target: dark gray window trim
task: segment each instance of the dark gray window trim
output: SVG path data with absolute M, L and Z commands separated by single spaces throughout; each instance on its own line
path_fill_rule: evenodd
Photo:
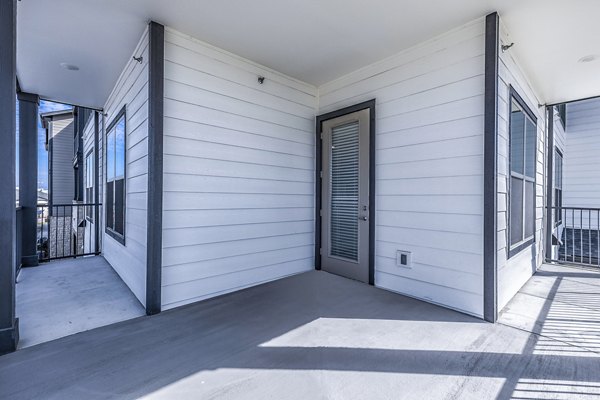
M 148 187 L 147 220 L 147 262 L 146 285 L 146 315 L 160 313 L 162 304 L 161 298 L 162 278 L 162 232 L 163 192 L 163 127 L 164 105 L 164 26 L 155 22 L 149 22 L 149 57 L 148 128 Z
M 484 115 L 484 185 L 483 248 L 483 276 L 484 284 L 483 315 L 485 320 L 492 323 L 496 321 L 498 316 L 497 303 L 497 200 L 498 193 L 497 182 L 497 168 L 498 116 L 498 87 L 499 41 L 499 16 L 495 12 L 487 15 L 485 23 L 485 40 Z
M 328 113 L 316 117 L 316 148 L 315 155 L 316 159 L 315 194 L 315 247 L 314 251 L 315 257 L 315 270 L 321 270 L 321 257 L 320 253 L 321 245 L 321 220 L 320 213 L 322 202 L 322 180 L 321 176 L 322 166 L 322 141 L 321 137 L 322 125 L 324 121 L 366 109 L 369 109 L 370 119 L 369 123 L 370 127 L 369 137 L 370 141 L 369 145 L 370 149 L 369 176 L 369 280 L 369 284 L 374 286 L 375 256 L 375 155 L 376 119 L 375 109 L 376 100 L 374 99 L 368 101 Z
M 105 143 L 107 143 L 106 137 L 111 130 L 123 116 L 124 119 L 125 129 L 124 136 L 124 173 L 123 204 L 123 234 L 121 234 L 108 227 L 105 220 L 105 232 L 118 242 L 124 246 L 126 245 L 126 213 L 127 181 L 127 128 L 126 105 L 125 104 L 111 122 L 108 126 L 104 133 L 105 139 Z M 104 145 L 104 159 L 105 171 L 109 170 L 106 168 L 107 159 L 107 145 Z M 105 178 L 104 183 L 107 184 L 107 173 L 105 173 Z M 106 207 L 108 207 L 109 203 L 108 199 L 106 198 Z M 109 191 L 105 190 L 105 197 Z M 105 212 L 105 219 L 109 213 Z
M 537 118 L 525 101 L 511 85 L 509 88 L 509 124 L 508 128 L 509 146 L 508 159 L 509 173 L 508 192 L 509 206 L 507 212 L 508 218 L 507 231 L 509 239 L 507 245 L 508 252 L 507 257 L 509 259 L 518 254 L 522 251 L 535 245 L 536 241 L 536 231 L 535 226 L 537 205 L 536 201 L 537 193 L 537 143 L 538 139 L 537 126 Z M 533 122 L 536 127 L 536 138 L 534 150 L 536 170 L 534 174 L 534 183 L 533 198 L 534 211 L 533 215 L 534 221 L 534 230 L 533 235 L 530 239 L 511 249 L 510 246 L 510 210 L 511 182 L 512 180 L 510 174 L 512 170 L 511 159 L 510 155 L 511 145 L 510 130 L 511 132 L 510 121 L 510 117 L 512 113 L 512 101 L 513 99 L 520 105 L 522 109 Z

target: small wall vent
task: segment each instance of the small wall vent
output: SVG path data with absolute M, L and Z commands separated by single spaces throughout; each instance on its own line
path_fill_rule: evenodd
M 396 265 L 400 267 L 411 268 L 412 266 L 412 257 L 411 252 L 406 251 L 398 250 L 396 256 Z

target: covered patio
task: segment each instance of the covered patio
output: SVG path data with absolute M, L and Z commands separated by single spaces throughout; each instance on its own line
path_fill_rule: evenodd
M 49 398 L 72 399 L 203 398 L 237 399 L 378 398 L 590 398 L 600 395 L 600 362 L 597 345 L 600 332 L 599 306 L 591 301 L 599 286 L 597 275 L 581 270 L 547 266 L 530 281 L 508 307 L 499 324 L 490 324 L 469 316 L 319 271 L 313 271 L 148 317 L 139 318 L 27 348 L 0 358 L 0 397 L 9 399 Z M 586 327 L 578 332 L 564 329 L 563 325 Z

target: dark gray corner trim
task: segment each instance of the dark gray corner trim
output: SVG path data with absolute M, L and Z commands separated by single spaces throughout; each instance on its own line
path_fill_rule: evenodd
M 37 251 L 37 202 L 38 172 L 38 130 L 39 96 L 29 93 L 19 92 L 17 96 L 19 103 L 19 177 L 20 195 L 19 204 L 21 208 L 21 218 L 20 241 L 21 267 L 39 266 Z
M 370 148 L 369 185 L 369 284 L 374 286 L 375 256 L 375 163 L 376 112 L 376 100 L 373 99 L 368 101 L 318 116 L 316 118 L 316 148 L 315 155 L 316 159 L 315 192 L 315 246 L 314 250 L 315 260 L 315 270 L 321 270 L 321 257 L 320 253 L 321 245 L 321 222 L 320 213 L 322 201 L 322 180 L 321 176 L 322 166 L 322 142 L 321 138 L 322 122 L 369 108 L 370 120 L 370 130 L 369 134 Z
M 546 202 L 546 221 L 545 244 L 545 256 L 546 260 L 552 259 L 552 242 L 553 222 L 552 224 L 553 216 L 553 177 L 554 135 L 554 106 L 546 106 L 547 124 L 547 153 Z
M 16 350 L 19 335 L 18 322 L 15 316 L 16 233 L 16 194 L 15 190 L 16 182 L 16 103 L 15 99 L 16 91 L 16 20 L 17 6 L 16 0 L 0 1 L 0 111 L 0 144 L 0 204 L 0 355 Z
M 483 303 L 484 319 L 490 322 L 496 322 L 498 313 L 497 306 L 497 149 L 498 127 L 498 69 L 499 47 L 499 16 L 495 12 L 486 16 L 485 29 L 485 79 L 484 114 L 484 231 L 483 239 L 484 276 L 484 299 Z
M 149 87 L 148 144 L 148 175 L 147 238 L 147 271 L 146 294 L 146 315 L 158 314 L 161 310 L 162 262 L 162 214 L 163 208 L 162 204 L 163 190 L 163 114 L 164 92 L 164 26 L 155 22 L 149 22 Z

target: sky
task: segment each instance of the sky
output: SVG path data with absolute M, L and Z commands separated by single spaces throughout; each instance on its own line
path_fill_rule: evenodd
M 45 148 L 45 131 L 42 127 L 39 115 L 37 119 L 38 129 L 38 188 L 48 189 L 48 153 Z M 39 107 L 39 113 L 69 109 L 73 107 L 64 104 L 41 100 Z M 18 180 L 19 172 L 19 153 L 18 149 L 19 143 L 19 105 L 17 100 L 16 122 L 17 138 L 17 148 L 16 157 L 17 161 L 16 168 L 16 174 L 17 186 L 19 186 Z

